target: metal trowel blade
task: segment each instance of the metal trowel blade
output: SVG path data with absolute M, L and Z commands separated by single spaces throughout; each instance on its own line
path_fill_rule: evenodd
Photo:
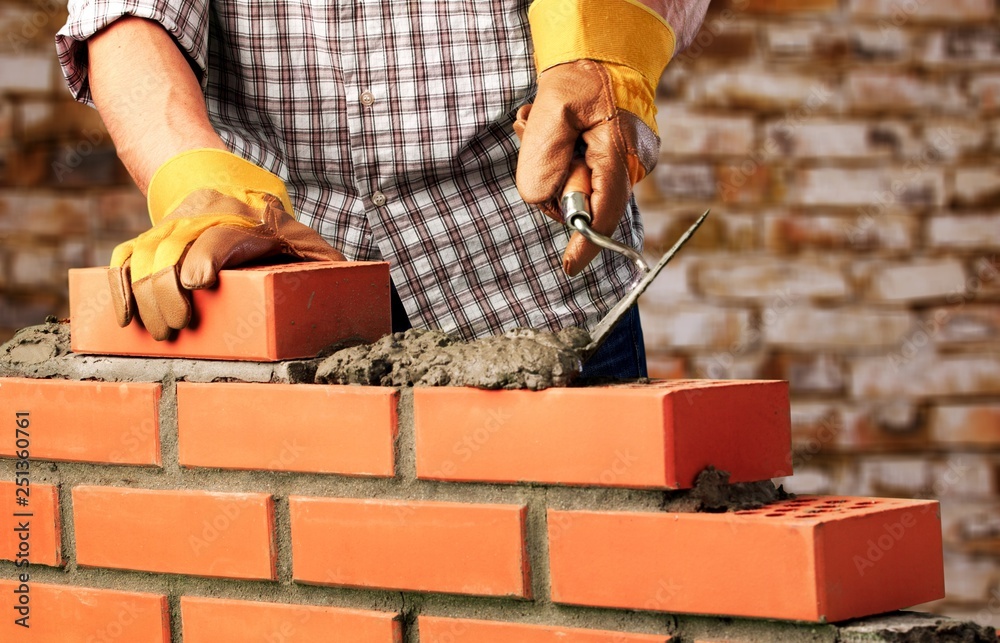
M 614 327 L 637 300 L 662 270 L 693 235 L 709 214 L 710 210 L 706 210 L 684 233 L 673 246 L 640 280 L 607 314 L 597 325 L 591 335 L 591 342 L 581 350 L 581 362 L 585 362 L 599 349 Z

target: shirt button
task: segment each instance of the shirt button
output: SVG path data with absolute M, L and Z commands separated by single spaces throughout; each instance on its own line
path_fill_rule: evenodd
M 372 201 L 375 206 L 380 207 L 384 205 L 387 200 L 385 195 L 381 191 L 376 191 L 371 198 Z
M 365 91 L 361 94 L 360 99 L 364 105 L 369 107 L 373 105 L 375 101 L 375 96 L 369 91 Z

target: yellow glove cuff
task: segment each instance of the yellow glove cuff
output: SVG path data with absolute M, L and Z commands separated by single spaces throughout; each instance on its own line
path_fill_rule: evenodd
M 603 62 L 610 77 L 616 106 L 636 114 L 656 133 L 654 98 L 660 77 L 673 56 L 676 42 L 673 28 L 663 17 L 637 0 L 535 0 L 528 11 L 535 53 L 535 62 L 538 73 L 560 64 L 583 59 Z
M 288 214 L 294 217 L 292 204 L 283 179 L 236 155 L 224 150 L 207 148 L 183 152 L 167 160 L 154 174 L 149 184 L 147 201 L 151 220 L 154 226 L 170 214 L 193 192 L 204 189 L 209 189 L 234 197 L 251 205 L 254 199 L 247 192 L 264 192 L 279 198 Z

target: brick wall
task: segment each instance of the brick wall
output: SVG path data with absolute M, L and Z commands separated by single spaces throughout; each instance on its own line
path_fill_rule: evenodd
M 699 211 L 710 205 L 715 213 L 676 264 L 644 298 L 643 313 L 653 373 L 663 376 L 784 378 L 790 380 L 797 474 L 788 486 L 800 491 L 941 498 L 943 510 L 949 599 L 932 608 L 998 626 L 1000 471 L 1000 259 L 1000 171 L 1000 25 L 994 0 L 717 0 L 695 45 L 668 69 L 662 85 L 661 130 L 665 143 L 660 167 L 641 187 L 650 254 L 659 254 Z M 0 334 L 66 311 L 66 268 L 106 263 L 113 245 L 145 227 L 145 213 L 94 113 L 67 101 L 52 54 L 51 35 L 64 19 L 60 2 L 6 0 L 0 3 L 0 324 Z
M 534 391 L 420 387 L 412 389 L 314 384 L 286 362 L 267 363 L 69 354 L 39 359 L 45 340 L 19 337 L 0 355 L 0 415 L 18 430 L 0 442 L 0 590 L 14 603 L 0 620 L 0 638 L 32 643 L 257 641 L 304 643 L 321 640 L 398 643 L 514 642 L 647 643 L 896 641 L 902 629 L 952 633 L 973 643 L 996 641 L 995 630 L 965 623 L 882 614 L 944 595 L 941 522 L 937 501 L 806 495 L 751 506 L 737 504 L 739 495 L 774 491 L 767 478 L 788 472 L 792 456 L 786 382 L 687 380 Z M 702 473 L 709 465 L 732 472 L 728 511 L 695 511 L 694 500 L 708 493 Z M 51 323 L 44 333 L 66 339 L 64 324 Z

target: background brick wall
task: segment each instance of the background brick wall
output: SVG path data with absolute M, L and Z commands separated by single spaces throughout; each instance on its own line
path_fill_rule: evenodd
M 1000 23 L 995 0 L 717 0 L 695 45 L 668 68 L 660 91 L 663 158 L 655 173 L 640 186 L 650 255 L 659 255 L 697 214 L 710 205 L 715 213 L 682 256 L 643 299 L 643 314 L 653 375 L 787 379 L 791 382 L 797 475 L 787 484 L 794 491 L 941 498 L 943 506 L 949 599 L 931 609 L 1000 626 L 1000 291 Z M 18 327 L 66 313 L 66 268 L 107 263 L 112 247 L 147 226 L 143 200 L 130 184 L 95 113 L 70 101 L 59 77 L 50 37 L 65 18 L 64 2 L 0 0 L 0 339 Z
M 0 5 L 0 237 L 0 338 L 6 339 L 16 328 L 37 323 L 48 314 L 66 314 L 67 268 L 107 264 L 114 245 L 149 226 L 143 200 L 118 161 L 111 142 L 96 112 L 74 103 L 65 87 L 54 52 L 53 35 L 66 18 L 66 2 L 57 0 L 1 0 Z

